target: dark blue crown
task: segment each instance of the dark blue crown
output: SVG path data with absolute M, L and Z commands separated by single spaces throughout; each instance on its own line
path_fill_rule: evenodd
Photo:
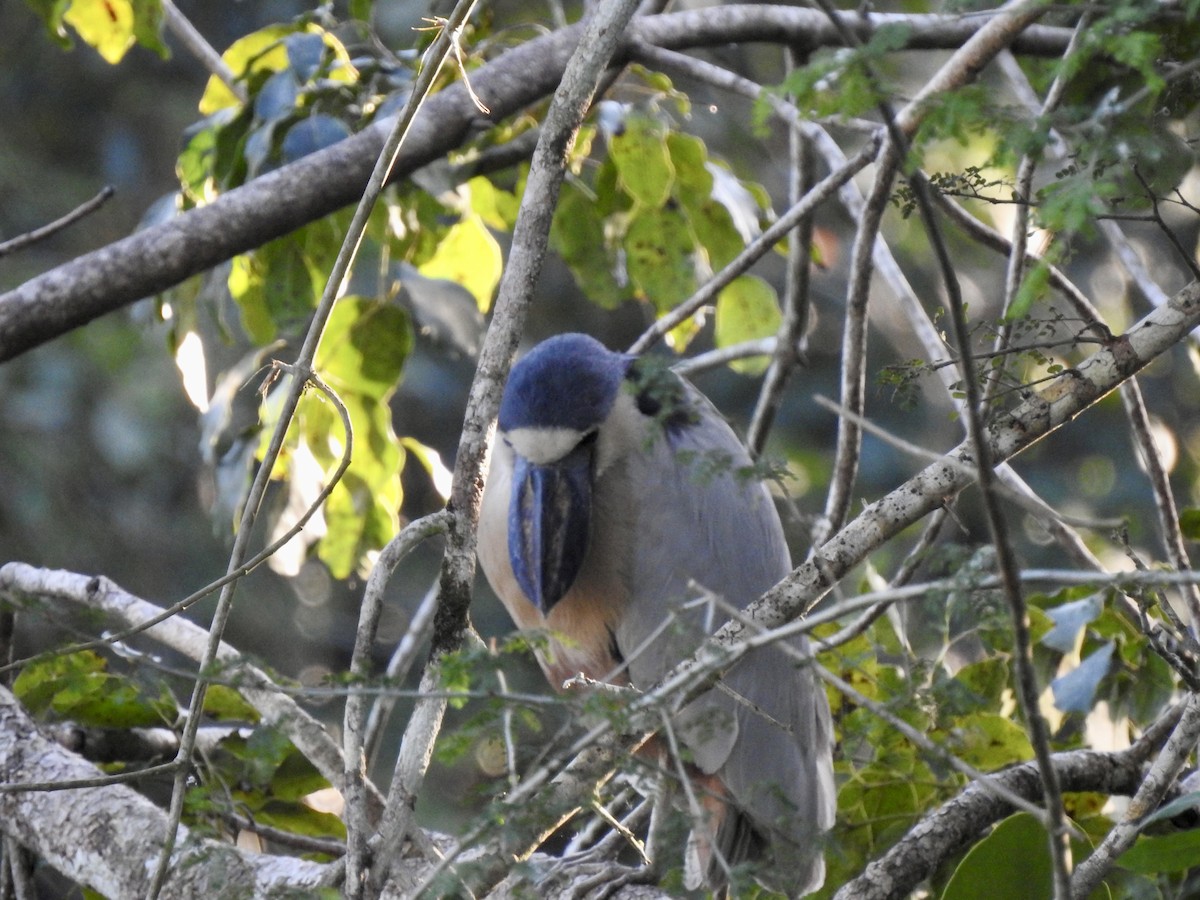
M 583 432 L 596 426 L 606 418 L 619 391 L 632 357 L 610 351 L 593 338 L 582 334 L 563 334 L 543 341 L 516 363 L 512 370 L 500 407 L 499 424 L 501 429 L 565 427 Z

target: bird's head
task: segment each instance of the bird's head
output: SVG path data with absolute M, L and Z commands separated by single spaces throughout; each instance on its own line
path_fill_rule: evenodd
M 632 357 L 610 351 L 597 341 L 582 334 L 565 334 L 543 341 L 514 366 L 501 403 L 499 418 L 500 435 L 513 452 L 512 490 L 508 522 L 509 557 L 516 580 L 528 597 L 545 615 L 561 599 L 577 578 L 588 547 L 594 479 L 597 473 L 597 447 L 609 416 L 620 395 Z

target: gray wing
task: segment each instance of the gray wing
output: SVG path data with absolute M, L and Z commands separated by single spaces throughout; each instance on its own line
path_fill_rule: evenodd
M 622 477 L 628 478 L 630 511 L 638 543 L 630 549 L 629 581 L 631 596 L 615 636 L 637 686 L 652 684 L 695 649 L 701 640 L 729 617 L 722 612 L 697 608 L 685 613 L 643 653 L 635 652 L 675 609 L 700 594 L 692 582 L 742 609 L 791 571 L 790 558 L 776 510 L 764 485 L 744 471 L 751 463 L 741 443 L 711 404 L 689 385 L 686 399 L 698 417 L 695 422 L 660 431 L 648 452 L 629 455 Z M 819 885 L 824 876 L 819 834 L 832 825 L 835 802 L 830 756 L 831 730 L 826 696 L 809 671 L 776 647 L 751 652 L 724 676 L 726 685 L 750 705 L 713 690 L 683 711 L 678 726 L 699 767 L 717 774 L 756 828 L 776 849 L 776 862 L 791 870 L 789 894 Z M 721 839 L 728 849 L 740 824 L 731 821 Z M 807 642 L 796 638 L 791 646 L 807 655 Z

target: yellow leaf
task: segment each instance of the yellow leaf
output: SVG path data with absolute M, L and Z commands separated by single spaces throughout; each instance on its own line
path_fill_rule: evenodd
M 236 78 L 242 79 L 254 72 L 278 72 L 288 67 L 289 60 L 284 38 L 299 31 L 291 25 L 271 25 L 237 40 L 222 54 L 222 58 Z M 350 83 L 357 81 L 357 70 L 351 65 L 349 55 L 344 46 L 336 37 L 313 23 L 309 23 L 303 30 L 312 34 L 318 34 L 337 60 L 337 65 L 333 66 L 327 76 L 332 80 Z M 199 104 L 200 114 L 207 116 L 221 109 L 237 105 L 239 101 L 229 88 L 215 76 L 211 75 Z
M 475 298 L 480 310 L 487 313 L 502 272 L 503 261 L 500 247 L 477 214 L 470 214 L 451 227 L 430 259 L 419 267 L 419 272 L 426 277 L 453 281 L 468 290 Z
M 63 15 L 63 20 L 69 25 L 110 64 L 118 63 L 135 41 L 133 8 L 130 0 L 75 0 Z

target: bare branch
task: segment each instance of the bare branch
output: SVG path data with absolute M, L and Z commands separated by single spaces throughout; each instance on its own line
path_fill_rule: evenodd
M 183 45 L 212 75 L 220 80 L 241 103 L 247 103 L 247 95 L 244 85 L 239 82 L 232 71 L 221 56 L 178 8 L 172 0 L 161 0 L 164 21 L 167 27 Z
M 107 185 L 93 197 L 58 219 L 32 231 L 0 243 L 0 258 L 43 240 L 61 231 L 97 210 L 115 194 L 115 188 Z

